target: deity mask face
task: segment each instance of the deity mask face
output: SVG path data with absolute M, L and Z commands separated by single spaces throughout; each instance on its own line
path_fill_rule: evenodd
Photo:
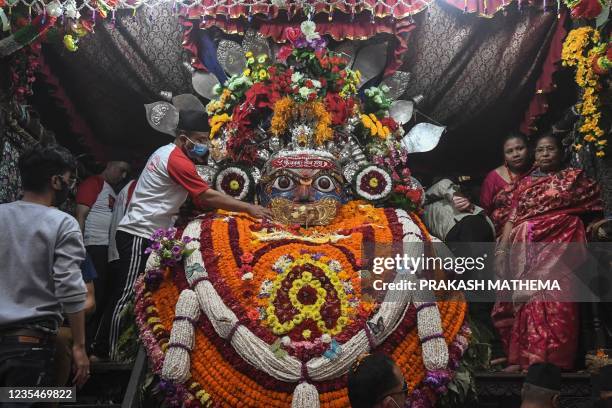
M 308 153 L 296 153 L 291 155 L 285 155 L 273 158 L 266 164 L 260 183 L 259 198 L 261 204 L 271 208 L 275 221 L 287 224 L 316 225 L 327 225 L 334 219 L 339 205 L 347 201 L 343 189 L 344 180 L 336 163 L 330 158 Z

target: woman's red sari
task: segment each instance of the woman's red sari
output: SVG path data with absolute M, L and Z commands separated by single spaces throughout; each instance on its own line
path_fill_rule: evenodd
M 510 219 L 514 222 L 510 238 L 511 249 L 508 270 L 511 279 L 556 279 L 560 276 L 569 276 L 583 261 L 575 244 L 571 248 L 571 256 L 564 257 L 566 250 L 562 243 L 586 243 L 586 235 L 584 226 L 578 215 L 583 213 L 602 210 L 598 185 L 578 169 L 566 169 L 555 173 L 538 176 L 533 172 L 516 183 L 506 187 L 495 196 L 492 218 L 498 231 L 502 231 L 504 225 Z M 572 369 L 577 343 L 578 321 L 578 309 L 576 303 L 552 301 L 542 301 L 543 294 L 537 293 L 529 297 L 525 303 L 498 302 L 492 312 L 493 322 L 501 337 L 510 365 L 518 365 L 524 369 L 535 362 L 550 362 L 564 369 Z M 548 244 L 526 245 L 526 243 L 544 243 Z

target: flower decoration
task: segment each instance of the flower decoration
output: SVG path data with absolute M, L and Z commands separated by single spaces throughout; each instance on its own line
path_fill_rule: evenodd
M 185 384 L 164 383 L 166 397 L 179 405 L 193 406 L 232 405 L 238 400 L 254 406 L 290 406 L 300 388 L 296 383 L 305 370 L 311 384 L 316 390 L 320 406 L 327 408 L 349 406 L 343 367 L 349 366 L 368 345 L 368 336 L 353 336 L 364 331 L 365 322 L 380 311 L 375 303 L 360 292 L 359 265 L 350 259 L 361 259 L 363 240 L 385 243 L 402 242 L 408 231 L 429 236 L 417 218 L 404 212 L 374 207 L 363 202 L 350 202 L 343 208 L 339 218 L 333 225 L 312 229 L 286 229 L 303 237 L 341 232 L 347 237 L 334 245 L 301 245 L 293 239 L 283 239 L 272 244 L 252 239 L 249 231 L 265 231 L 273 227 L 268 223 L 258 223 L 245 216 L 230 216 L 224 212 L 210 214 L 187 227 L 185 233 L 202 236 L 197 250 L 187 261 L 187 266 L 201 262 L 210 275 L 194 289 L 205 297 L 213 287 L 216 300 L 215 310 L 228 317 L 230 309 L 239 319 L 234 323 L 226 322 L 230 332 L 217 331 L 208 318 L 200 319 L 193 326 L 196 331 L 193 352 L 187 362 L 191 376 Z M 463 325 L 466 303 L 453 301 L 418 307 L 418 311 L 412 306 L 406 308 L 405 313 L 393 312 L 399 319 L 395 325 L 392 320 L 384 322 L 396 328 L 376 349 L 391 356 L 407 378 L 411 402 L 421 406 L 434 406 L 437 395 L 443 392 L 467 345 L 468 329 Z M 265 282 L 282 282 L 277 289 L 276 297 L 287 294 L 302 280 L 303 287 L 294 293 L 302 308 L 317 298 L 306 293 L 306 287 L 315 287 L 317 281 L 326 292 L 335 292 L 334 284 L 325 280 L 328 274 L 342 282 L 351 281 L 352 295 L 343 284 L 339 291 L 359 301 L 353 306 L 348 302 L 348 320 L 338 335 L 317 332 L 319 324 L 309 324 L 310 316 L 288 334 L 274 335 L 268 325 L 269 314 L 259 305 L 269 305 L 273 295 L 263 297 L 254 290 L 247 298 L 243 296 L 245 285 L 257 286 Z M 174 319 L 177 313 L 173 302 L 188 285 L 181 265 L 176 265 L 171 276 L 167 274 L 157 288 L 149 288 L 141 278 L 136 285 L 136 318 L 142 338 L 152 362 L 152 370 L 159 374 L 163 364 L 175 364 L 167 353 L 171 329 L 181 322 Z M 417 319 L 436 309 L 441 328 L 430 332 L 444 336 L 443 343 L 448 344 L 448 365 L 430 368 L 433 356 L 417 336 L 424 329 L 431 330 L 431 321 Z M 253 279 L 247 283 L 230 271 L 245 263 L 253 266 Z M 274 313 L 278 316 L 293 311 L 280 300 Z M 325 301 L 319 312 L 324 315 L 339 306 L 330 301 L 328 312 Z M 304 267 L 315 271 L 313 267 L 328 268 L 328 272 L 305 273 Z M 407 230 L 403 219 L 413 219 L 415 230 Z M 247 343 L 250 351 L 247 355 L 240 352 Z M 386 307 L 404 307 L 394 301 Z M 370 228 L 375 218 L 377 228 Z M 237 326 L 241 336 L 235 336 Z
M 247 200 L 251 198 L 254 193 L 254 189 L 255 183 L 247 170 L 241 167 L 233 165 L 222 169 L 221 169 L 215 177 L 214 181 L 215 189 L 233 197 L 239 200 Z
M 371 113 L 370 115 L 364 114 L 361 115 L 361 122 L 364 127 L 369 133 L 370 136 L 375 136 L 382 139 L 386 139 L 392 133 L 389 127 L 384 125 L 375 115 Z
M 355 177 L 354 190 L 357 195 L 362 198 L 371 201 L 379 201 L 387 199 L 392 190 L 393 186 L 393 182 L 390 175 L 386 171 L 379 167 L 374 165 L 367 165 L 357 172 Z
M 148 270 L 145 278 L 147 282 L 148 287 L 156 287 L 163 278 L 164 270 L 174 267 L 186 257 L 193 253 L 194 249 L 187 249 L 186 245 L 195 239 L 185 235 L 182 239 L 176 239 L 177 231 L 176 227 L 167 229 L 159 229 L 154 232 L 150 239 L 151 243 L 145 250 L 145 254 L 150 254 L 155 255 L 156 266 Z
M 76 39 L 71 35 L 69 34 L 65 34 L 63 40 L 66 49 L 69 51 L 74 52 L 78 50 L 78 48 L 77 44 L 78 40 Z
M 599 16 L 603 8 L 606 4 L 597 0 L 564 0 L 565 3 L 571 11 L 571 17 L 575 19 L 580 18 L 589 19 L 593 19 Z
M 602 120 L 601 101 L 598 93 L 601 88 L 600 76 L 606 73 L 609 66 L 608 53 L 609 45 L 605 43 L 600 43 L 600 33 L 591 27 L 585 26 L 570 31 L 563 45 L 562 54 L 563 65 L 576 68 L 575 81 L 582 90 L 582 99 L 577 106 L 580 116 L 579 131 L 582 136 L 582 140 L 575 140 L 574 145 L 575 150 L 583 149 L 583 143 L 592 146 L 597 157 L 605 156 L 605 149 L 607 142 L 603 137 L 605 133 L 601 126 Z
M 389 110 L 391 105 L 392 101 L 387 94 L 390 89 L 387 85 L 383 85 L 379 87 L 370 87 L 364 91 L 365 102 L 364 111 L 367 113 L 375 113 L 379 114 Z

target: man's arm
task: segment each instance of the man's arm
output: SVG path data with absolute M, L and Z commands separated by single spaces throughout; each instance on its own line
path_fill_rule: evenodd
M 76 218 L 79 224 L 79 225 L 81 232 L 84 232 L 85 221 L 91 209 L 91 208 L 85 205 L 81 204 L 77 204 L 76 213 Z
M 87 282 L 86 284 L 87 292 L 87 296 L 85 302 L 85 310 L 84 308 L 85 316 L 86 318 L 90 316 L 94 313 L 96 309 L 95 296 L 95 291 L 93 282 Z
M 81 265 L 85 258 L 85 249 L 83 245 L 82 235 L 75 220 L 68 217 L 61 226 L 55 246 L 53 268 L 52 268 L 55 292 L 55 296 L 61 304 L 70 322 L 73 339 L 73 356 L 76 374 L 74 378 L 75 384 L 81 386 L 86 381 L 89 374 L 89 364 L 85 348 L 85 310 L 87 295 L 86 286 L 82 278 Z
M 270 210 L 261 206 L 243 202 L 232 197 L 212 189 L 208 189 L 198 196 L 198 204 L 201 206 L 226 210 L 228 211 L 243 212 L 247 213 L 255 218 L 270 218 L 272 214 Z
M 75 374 L 73 378 L 73 383 L 78 387 L 82 387 L 89 378 L 90 363 L 85 348 L 85 311 L 83 310 L 73 313 L 67 313 L 68 318 L 72 334 L 73 344 L 72 349 L 73 365 Z

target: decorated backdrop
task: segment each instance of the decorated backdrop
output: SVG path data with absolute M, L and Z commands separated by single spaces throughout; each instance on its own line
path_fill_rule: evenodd
M 514 3 L 487 19 L 441 2 L 434 2 L 424 11 L 404 20 L 406 53 L 401 54 L 402 66 L 398 68 L 411 73 L 406 96 L 423 95 L 422 112 L 449 128 L 439 147 L 431 153 L 415 155 L 413 165 L 425 167 L 435 158 L 438 165 L 437 171 L 445 171 L 438 164 L 451 161 L 438 158 L 452 158 L 453 170 L 469 170 L 474 166 L 480 166 L 479 170 L 490 168 L 498 162 L 497 152 L 499 140 L 508 129 L 518 127 L 533 95 L 541 66 L 547 55 L 549 43 L 561 23 L 556 12 L 543 12 L 539 8 L 524 7 L 520 10 Z M 183 47 L 183 27 L 171 4 L 116 13 L 114 25 L 111 21 L 97 22 L 94 35 L 89 35 L 78 41 L 78 52 L 69 52 L 61 44 L 43 49 L 46 64 L 58 80 L 79 115 L 89 124 L 95 138 L 103 145 L 112 146 L 120 145 L 144 155 L 169 139 L 147 127 L 142 105 L 158 99 L 160 90 L 177 94 L 191 91 L 191 74 L 182 62 L 190 62 L 194 56 Z M 482 162 L 475 163 L 467 157 L 484 151 Z M 46 119 L 60 122 L 66 119 L 60 115 L 47 115 Z M 217 38 L 227 35 L 215 29 L 212 35 Z M 198 23 L 191 35 L 198 35 Z M 381 34 L 383 41 L 390 36 Z

